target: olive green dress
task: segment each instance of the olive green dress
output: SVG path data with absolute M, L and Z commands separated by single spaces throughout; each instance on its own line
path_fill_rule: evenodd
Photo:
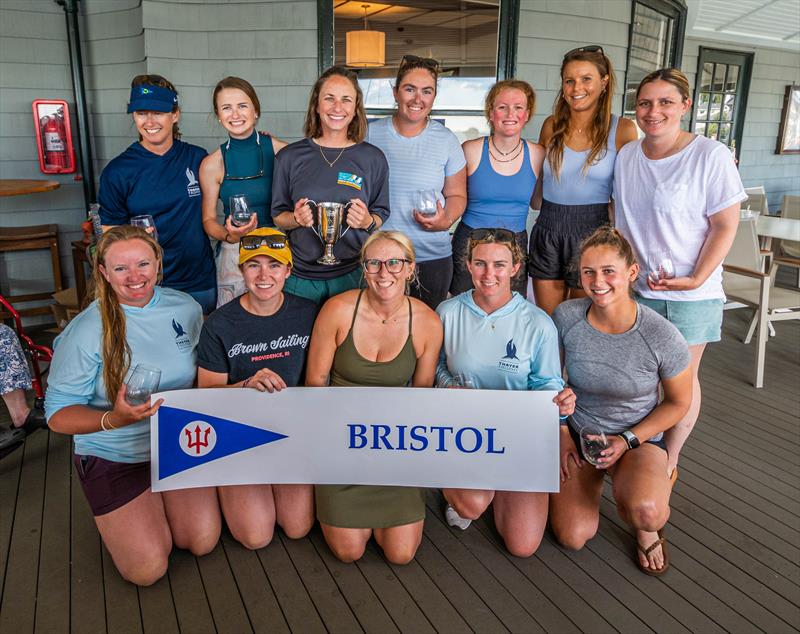
M 416 522 L 425 519 L 424 489 L 412 487 L 362 485 L 316 485 L 315 490 L 317 515 L 320 522 L 331 526 L 347 528 L 387 528 Z M 335 352 L 331 373 L 331 384 L 335 386 L 358 386 L 403 387 L 408 385 L 412 378 L 416 367 L 416 361 L 411 332 L 411 319 L 412 307 L 409 299 L 409 333 L 405 345 L 394 359 L 384 362 L 371 361 L 360 355 L 355 346 L 353 335 L 353 328 L 363 292 L 362 290 L 356 302 L 350 330 L 346 338 Z

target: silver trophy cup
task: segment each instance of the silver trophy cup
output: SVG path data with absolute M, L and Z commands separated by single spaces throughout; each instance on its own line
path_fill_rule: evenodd
M 349 230 L 349 226 L 342 231 L 342 226 L 344 222 L 344 214 L 352 203 L 318 202 L 308 199 L 307 204 L 314 209 L 314 225 L 312 229 L 324 244 L 324 253 L 316 262 L 325 265 L 334 265 L 341 262 L 333 253 L 334 244 Z

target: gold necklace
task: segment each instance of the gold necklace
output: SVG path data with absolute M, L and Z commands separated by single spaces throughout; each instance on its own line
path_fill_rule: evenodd
M 518 157 L 522 151 L 523 146 L 521 144 L 517 146 L 517 150 L 514 155 L 509 158 L 501 158 L 495 155 L 492 150 L 490 145 L 489 150 L 490 155 L 496 162 L 500 162 L 502 163 L 514 161 Z
M 318 144 L 318 148 L 323 159 L 328 165 L 332 168 L 336 162 L 340 159 L 343 153 L 347 148 L 347 146 L 342 148 L 338 155 L 333 161 L 329 161 L 322 150 L 322 146 Z

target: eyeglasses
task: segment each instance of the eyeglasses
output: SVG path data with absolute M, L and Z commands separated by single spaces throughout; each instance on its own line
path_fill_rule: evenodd
M 565 60 L 575 55 L 582 53 L 599 53 L 604 55 L 604 51 L 602 46 L 596 45 L 587 46 L 576 48 L 569 51 L 563 56 Z
M 272 234 L 268 235 L 246 235 L 241 238 L 240 243 L 240 249 L 249 250 L 254 250 L 264 246 L 274 249 L 283 249 L 288 247 L 288 239 L 285 235 L 279 234 Z
M 382 266 L 384 266 L 388 273 L 395 274 L 400 273 L 406 263 L 411 263 L 412 260 L 400 258 L 391 258 L 386 260 L 382 260 L 373 258 L 364 260 L 363 267 L 366 273 L 372 274 L 376 274 L 380 272 Z
M 497 242 L 515 243 L 515 234 L 510 230 L 499 228 L 485 228 L 483 229 L 474 229 L 470 234 L 470 240 L 480 241 L 489 239 L 490 238 Z
M 410 65 L 421 65 L 437 73 L 440 71 L 440 65 L 438 61 L 432 58 L 425 58 L 414 55 L 405 55 L 402 59 L 400 65 L 401 68 Z
M 255 175 L 243 176 L 233 176 L 228 174 L 227 165 L 225 158 L 225 153 L 222 154 L 223 160 L 224 175 L 223 180 L 236 181 L 242 181 L 261 178 L 265 175 L 264 166 L 264 157 L 260 147 L 261 143 L 260 138 L 261 135 L 257 132 L 256 137 L 259 162 L 259 170 Z M 226 145 L 226 152 L 230 147 L 230 138 Z

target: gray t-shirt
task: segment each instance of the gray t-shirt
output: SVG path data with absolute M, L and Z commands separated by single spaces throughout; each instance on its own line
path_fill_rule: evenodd
M 592 300 L 583 298 L 563 302 L 554 312 L 553 319 L 558 329 L 568 375 L 568 383 L 576 393 L 576 408 L 571 421 L 572 426 L 578 431 L 584 426 L 590 424 L 603 428 L 607 433 L 616 434 L 634 427 L 658 405 L 658 388 L 660 380 L 674 377 L 689 365 L 690 359 L 687 344 L 675 326 L 649 308 L 639 304 L 636 321 L 633 327 L 623 334 L 603 334 L 588 323 L 587 314 Z M 660 433 L 651 440 L 662 438 Z

